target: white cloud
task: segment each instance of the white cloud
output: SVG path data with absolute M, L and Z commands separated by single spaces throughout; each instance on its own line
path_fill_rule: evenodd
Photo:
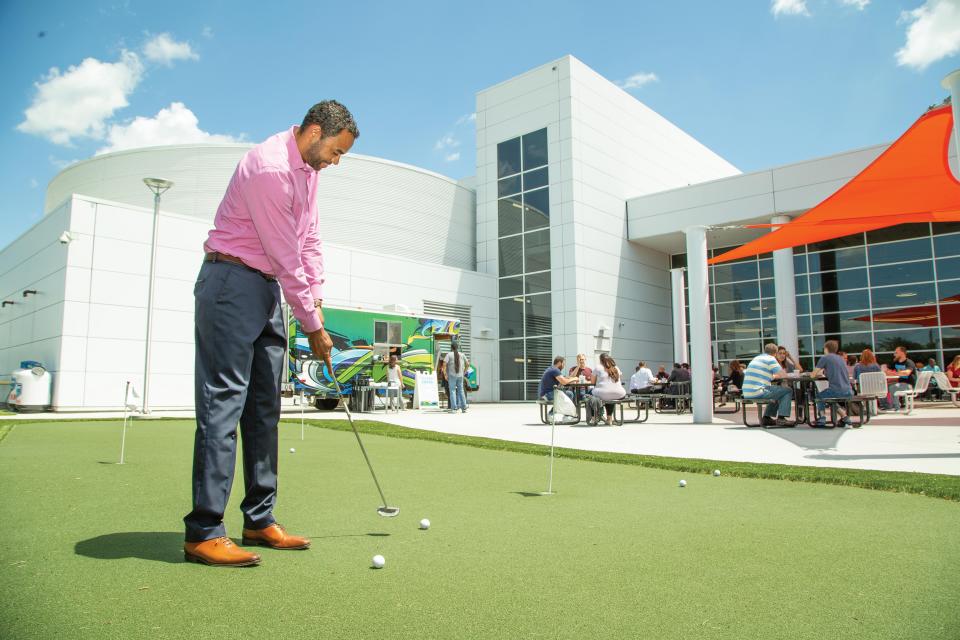
M 24 112 L 25 120 L 16 126 L 18 130 L 43 137 L 56 144 L 70 145 L 75 138 L 84 137 L 99 139 L 103 137 L 105 129 L 105 121 L 119 109 L 128 106 L 128 97 L 140 82 L 144 70 L 139 58 L 134 52 L 122 51 L 119 61 L 111 63 L 88 57 L 76 66 L 70 66 L 64 73 L 54 66 L 35 86 L 37 91 L 32 103 Z
M 771 13 L 776 17 L 783 15 L 798 15 L 809 16 L 810 14 L 806 5 L 806 0 L 771 0 Z
M 214 37 L 214 33 L 212 27 L 206 25 L 202 30 L 201 34 L 203 38 L 211 39 Z
M 47 157 L 50 164 L 59 169 L 63 169 L 79 161 L 78 159 L 64 160 L 51 155 Z
M 185 42 L 178 42 L 173 39 L 169 33 L 161 33 L 148 41 L 144 46 L 143 53 L 148 60 L 167 66 L 172 66 L 173 62 L 180 60 L 198 60 L 199 56 L 193 51 L 189 43 Z
M 139 116 L 127 124 L 115 124 L 111 126 L 107 137 L 109 145 L 98 150 L 95 155 L 126 149 L 162 145 L 200 143 L 228 143 L 242 141 L 228 135 L 211 134 L 198 128 L 198 120 L 194 113 L 181 102 L 174 102 L 151 118 Z
M 862 11 L 869 5 L 871 0 L 841 0 L 841 4 L 848 6 L 854 7 L 858 10 Z
M 900 21 L 909 24 L 906 34 L 906 41 L 903 47 L 896 52 L 897 65 L 912 67 L 920 71 L 940 59 L 954 55 L 960 51 L 960 0 L 927 0 L 925 4 L 911 11 L 901 12 Z
M 456 125 L 461 125 L 465 124 L 469 122 L 472 123 L 476 121 L 476 112 L 471 112 L 473 113 L 463 115 L 456 121 Z
M 626 80 L 616 83 L 621 88 L 627 90 L 643 87 L 645 85 L 650 83 L 659 81 L 659 77 L 655 73 L 649 72 L 639 72 L 629 76 Z
M 39 186 L 39 182 L 34 178 L 29 179 L 29 186 L 31 189 L 35 189 Z
M 442 137 L 435 143 L 434 148 L 437 151 L 443 151 L 455 149 L 460 146 L 460 141 L 451 134 L 449 133 Z
M 460 156 L 460 152 L 456 151 L 445 155 L 443 159 L 447 162 L 453 162 L 459 160 Z

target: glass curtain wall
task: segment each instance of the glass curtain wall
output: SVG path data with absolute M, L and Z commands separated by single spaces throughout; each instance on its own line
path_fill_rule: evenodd
M 500 392 L 502 401 L 535 400 L 541 375 L 552 360 L 549 186 L 547 144 L 547 128 L 497 144 L 498 197 L 498 260 L 499 264 Z
M 896 346 L 904 346 L 919 367 L 932 357 L 942 369 L 960 352 L 960 223 L 936 223 L 903 225 L 794 248 L 799 344 L 799 356 L 805 370 L 812 367 L 826 340 L 836 339 L 847 354 L 858 354 L 868 346 L 876 352 L 881 362 L 889 362 Z M 731 359 L 750 360 L 768 340 L 777 342 L 772 257 L 767 254 L 710 267 L 711 307 L 711 332 L 715 358 L 724 369 Z M 677 254 L 672 257 L 674 267 L 686 266 L 686 254 Z M 711 249 L 711 256 L 726 252 L 730 247 Z

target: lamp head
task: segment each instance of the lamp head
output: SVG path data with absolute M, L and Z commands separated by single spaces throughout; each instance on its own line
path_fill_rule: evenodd
M 159 194 L 164 192 L 173 186 L 173 182 L 169 180 L 161 178 L 149 177 L 143 179 L 144 184 L 156 194 Z

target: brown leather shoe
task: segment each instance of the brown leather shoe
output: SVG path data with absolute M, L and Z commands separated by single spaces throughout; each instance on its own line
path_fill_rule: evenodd
M 237 567 L 252 566 L 259 564 L 261 560 L 260 556 L 237 547 L 232 540 L 224 536 L 199 542 L 184 542 L 185 561 L 194 562 L 214 566 Z
M 301 550 L 310 548 L 311 541 L 305 537 L 288 534 L 282 526 L 276 522 L 264 528 L 256 530 L 248 529 L 243 529 L 241 542 L 245 545 L 260 545 L 283 550 Z

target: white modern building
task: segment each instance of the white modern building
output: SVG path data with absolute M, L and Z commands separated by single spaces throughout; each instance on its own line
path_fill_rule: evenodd
M 657 365 L 686 359 L 685 321 L 680 296 L 687 228 L 783 220 L 801 214 L 830 194 L 884 150 L 882 145 L 746 175 L 577 59 L 567 56 L 477 93 L 477 176 L 459 181 L 387 160 L 353 155 L 322 175 L 318 197 L 328 274 L 327 296 L 329 304 L 375 308 L 397 304 L 428 313 L 450 310 L 470 321 L 471 355 L 481 373 L 479 401 L 534 399 L 540 375 L 555 355 L 612 353 L 628 372 L 640 358 Z M 162 198 L 150 404 L 154 409 L 192 406 L 193 338 L 192 287 L 202 256 L 202 243 L 234 167 L 249 145 L 202 145 L 142 149 L 99 156 L 64 169 L 48 186 L 45 217 L 0 254 L 0 296 L 11 303 L 0 309 L 0 371 L 10 371 L 22 360 L 41 360 L 55 375 L 54 405 L 58 410 L 116 408 L 126 380 L 140 381 L 143 374 L 152 195 L 142 184 L 143 177 L 160 176 L 176 183 Z M 717 365 L 755 354 L 763 341 L 778 340 L 797 349 L 807 365 L 826 339 L 837 337 L 851 353 L 867 344 L 883 354 L 900 344 L 943 365 L 960 347 L 960 224 L 901 226 L 710 268 L 712 356 Z M 739 244 L 763 231 L 719 230 L 707 233 L 710 251 Z M 914 307 L 932 310 L 936 318 L 911 327 L 896 310 Z M 793 313 L 777 307 L 792 289 Z

